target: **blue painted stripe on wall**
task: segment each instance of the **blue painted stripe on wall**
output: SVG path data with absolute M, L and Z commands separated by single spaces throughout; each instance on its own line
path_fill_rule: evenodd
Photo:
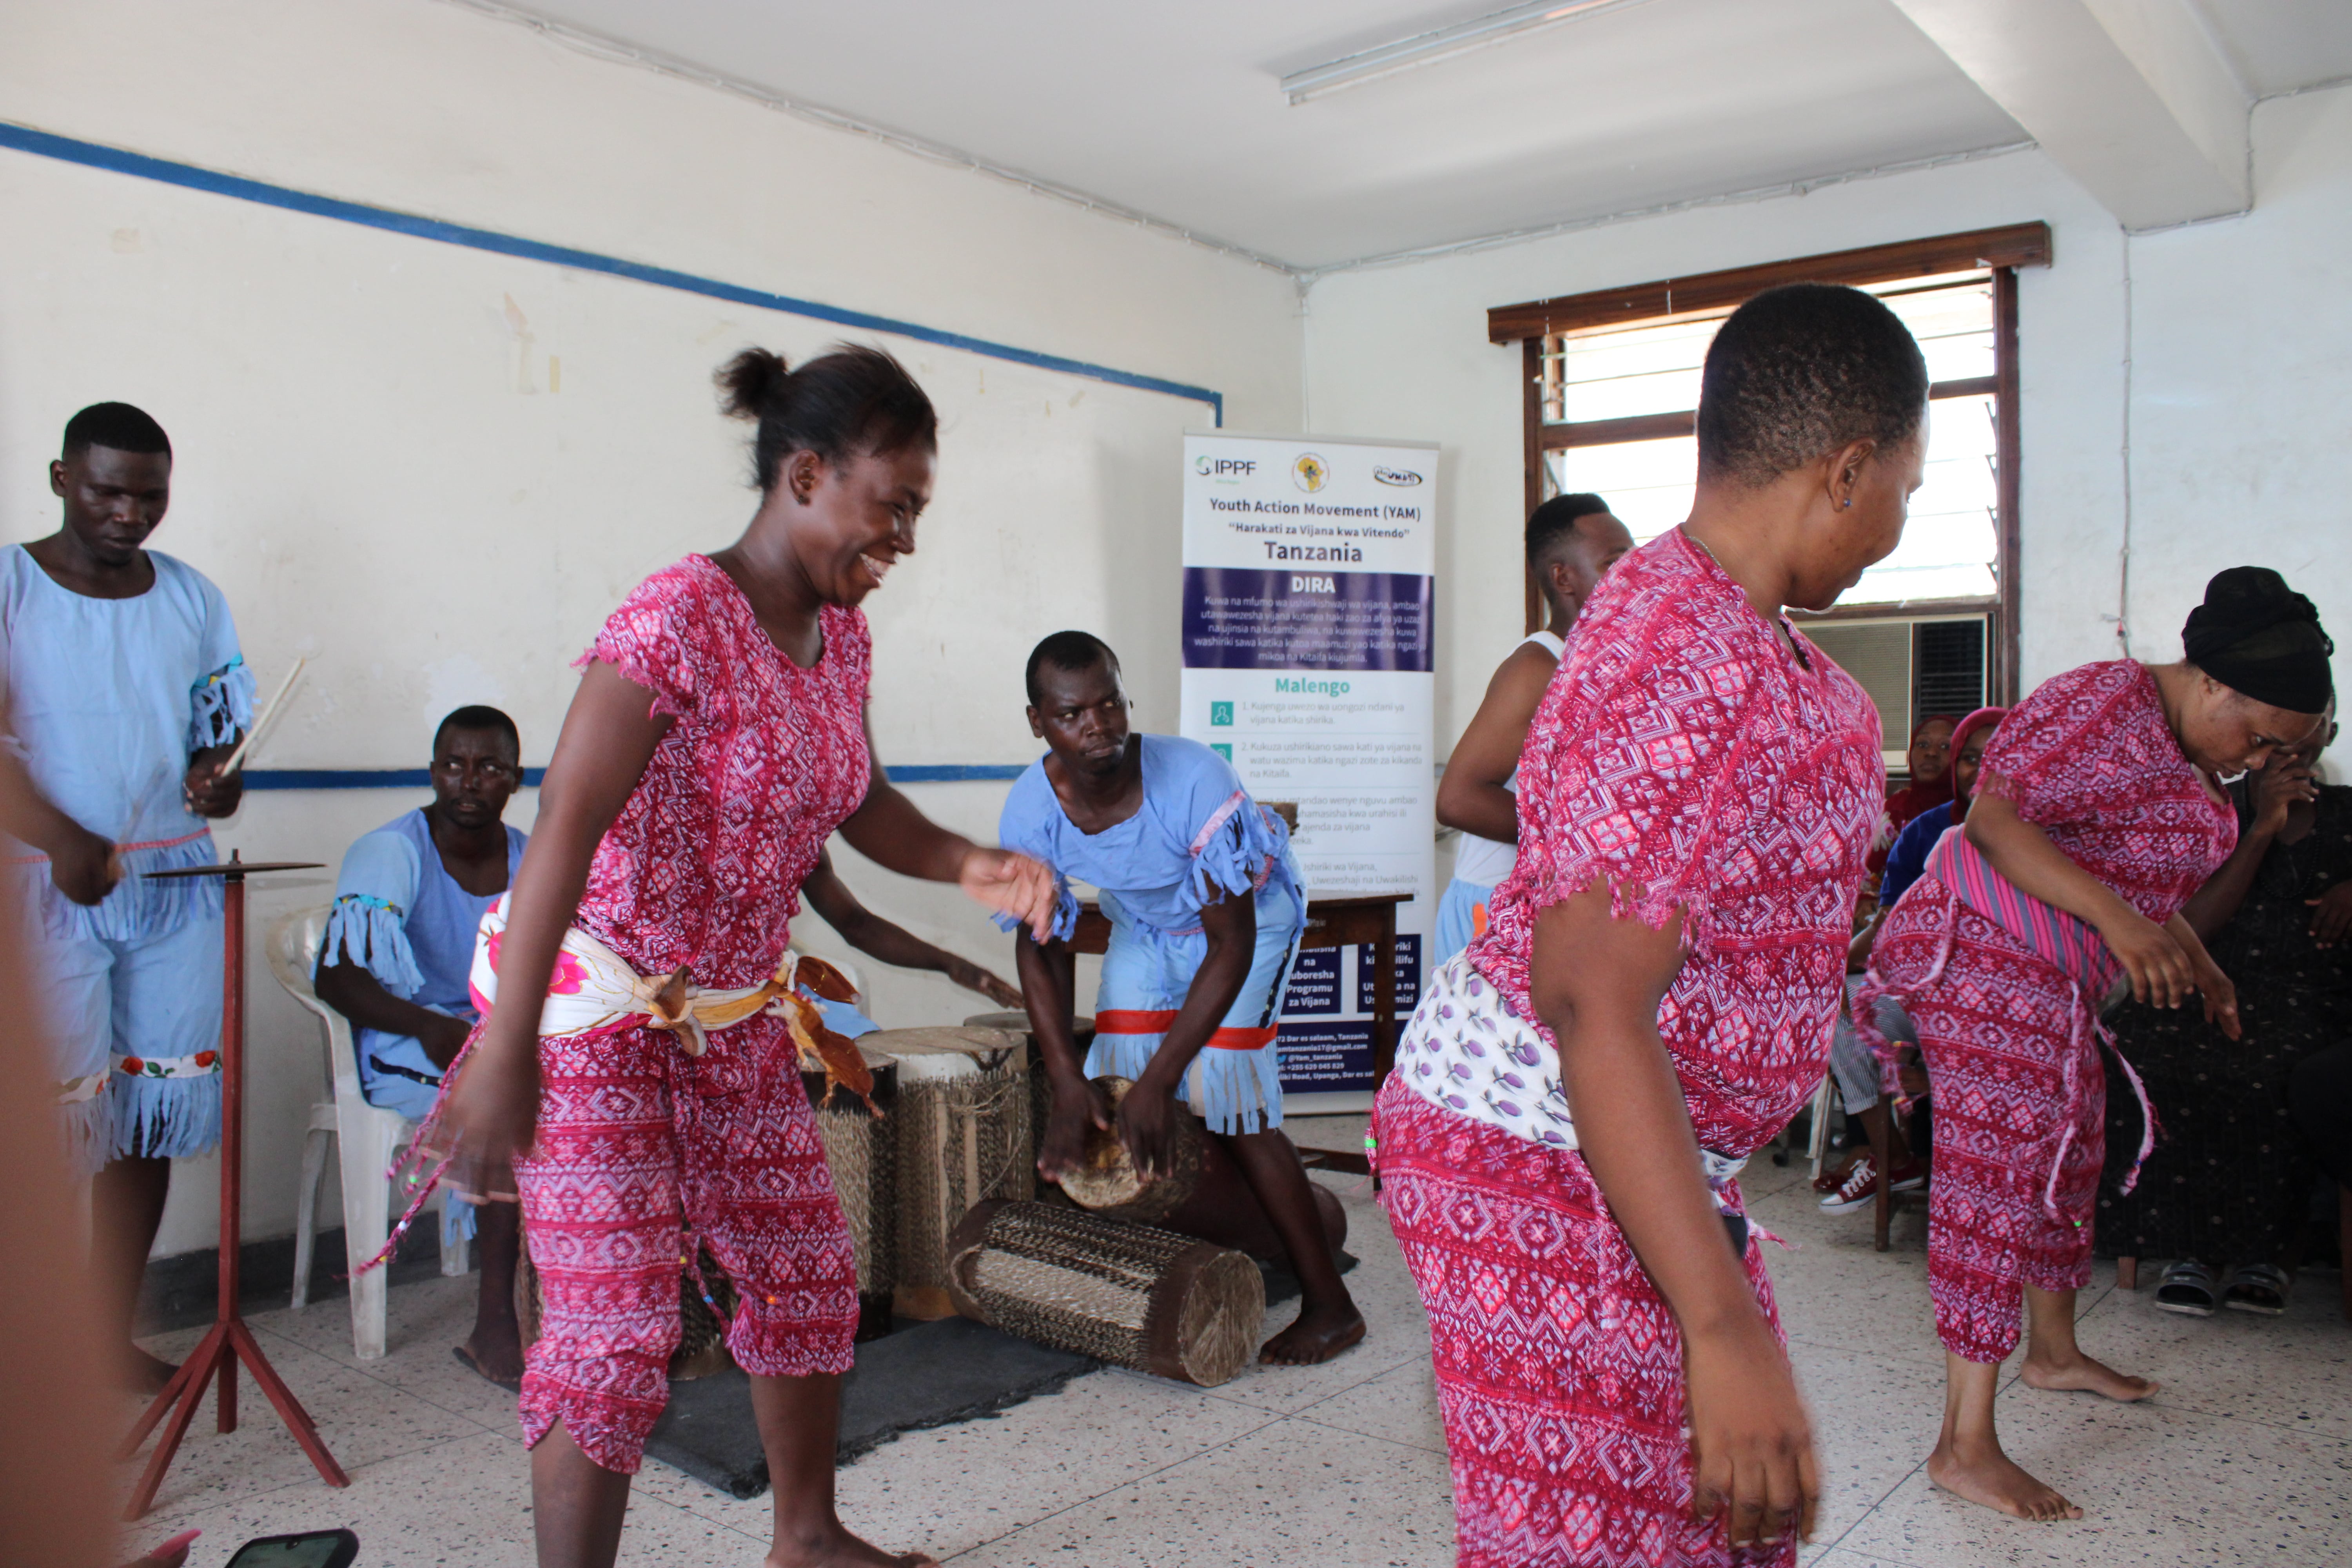
M 596 253 L 315 195 L 0 121 L 0 145 L 37 155 L 434 241 L 622 278 L 745 305 L 939 344 L 984 356 L 1209 404 L 1215 426 L 1223 427 L 1223 394 L 1210 389 L 1004 344 L 875 314 L 832 306 Z
M 430 775 L 426 769 L 247 769 L 244 775 L 247 790 L 303 791 L 372 789 L 423 789 L 430 786 Z M 1016 779 L 1028 764 L 934 764 L 891 767 L 887 770 L 894 783 L 1002 782 Z M 523 781 L 525 787 L 537 787 L 545 773 L 542 768 L 526 768 Z
M 886 769 L 893 783 L 1007 782 L 1016 779 L 1026 771 L 1028 764 L 954 764 L 896 766 Z

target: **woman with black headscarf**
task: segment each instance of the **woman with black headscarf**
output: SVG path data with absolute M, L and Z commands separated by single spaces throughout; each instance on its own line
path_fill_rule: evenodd
M 2156 1390 L 2085 1355 L 2074 1340 L 2074 1294 L 2088 1279 L 2095 1202 L 2104 1153 L 2104 1089 L 2096 1013 L 2108 991 L 2126 983 L 2137 1000 L 2173 1009 L 2199 992 L 2206 1013 L 2233 1040 L 2239 1034 L 2234 992 L 2180 910 L 2236 846 L 2238 815 L 2217 779 L 2256 768 L 2306 742 L 2330 702 L 2329 642 L 2310 603 L 2268 569 L 2241 566 L 2217 574 L 2184 631 L 2185 659 L 2158 667 L 2126 659 L 2091 664 L 2051 679 L 2012 710 L 1986 751 L 1966 827 L 1939 840 L 1925 874 L 1890 915 L 1874 951 L 1874 983 L 1854 1004 L 1858 1020 L 1881 991 L 1896 996 L 1914 1020 L 1937 1097 L 1928 1275 L 1948 1370 L 1943 1433 L 1927 1466 L 1932 1482 L 2023 1519 L 2079 1518 L 2080 1510 L 2003 1454 L 1992 1424 L 1998 1368 L 2019 1341 L 2021 1288 L 2033 1330 L 2021 1376 L 2026 1384 L 2137 1401 Z

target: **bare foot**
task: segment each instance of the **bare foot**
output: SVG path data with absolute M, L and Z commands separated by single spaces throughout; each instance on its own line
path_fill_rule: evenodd
M 2081 1519 L 2083 1510 L 2015 1464 L 1995 1445 L 1985 1450 L 1965 1453 L 1955 1447 L 1939 1445 L 1927 1462 L 1927 1473 L 1932 1484 L 1957 1496 L 2025 1521 L 2044 1521 Z
M 496 1335 L 485 1335 L 479 1328 L 468 1341 L 453 1348 L 454 1356 L 478 1375 L 500 1387 L 519 1391 L 524 1370 L 524 1360 L 518 1336 L 502 1339 Z
M 2159 1391 L 2161 1384 L 2152 1380 L 2123 1374 L 2078 1352 L 2074 1361 L 2051 1364 L 2037 1362 L 2030 1353 L 2021 1369 L 2021 1379 L 2030 1386 L 2044 1390 L 2095 1393 L 2116 1402 L 2137 1402 Z
M 925 1552 L 887 1553 L 851 1533 L 836 1522 L 829 1530 L 814 1537 L 797 1537 L 788 1542 L 780 1531 L 765 1559 L 763 1568 L 940 1568 L 937 1560 Z
M 162 1392 L 179 1370 L 177 1366 L 154 1356 L 134 1345 L 125 1347 L 120 1373 L 122 1386 L 133 1394 L 151 1398 Z
M 1368 1326 L 1350 1300 L 1335 1308 L 1304 1309 L 1290 1326 L 1268 1341 L 1261 1349 L 1260 1363 L 1277 1364 L 1307 1365 L 1327 1362 L 1364 1339 Z

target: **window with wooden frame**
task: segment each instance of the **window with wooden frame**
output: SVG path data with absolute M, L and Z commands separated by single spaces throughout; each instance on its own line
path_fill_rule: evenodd
M 1893 766 L 1916 717 L 2016 699 L 2019 488 L 2016 268 L 2049 264 L 2049 228 L 2036 222 L 1502 307 L 1489 311 L 1489 341 L 1522 345 L 1527 510 L 1559 493 L 1597 491 L 1641 541 L 1668 530 L 1687 515 L 1696 468 L 1695 426 L 1701 363 L 1718 323 L 1749 296 L 1787 282 L 1827 280 L 1865 289 L 1885 300 L 1921 341 L 1932 385 L 1927 479 L 1914 500 L 1903 544 L 1830 610 L 1804 617 L 1810 635 L 1868 689 L 1879 706 Z M 1528 629 L 1540 625 L 1541 602 L 1531 576 L 1526 584 Z

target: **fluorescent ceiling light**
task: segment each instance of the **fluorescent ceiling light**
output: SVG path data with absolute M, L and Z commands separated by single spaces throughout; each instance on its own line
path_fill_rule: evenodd
M 1452 27 L 1415 35 L 1285 76 L 1280 84 L 1294 107 L 1337 90 L 1447 58 L 1544 27 L 1643 4 L 1646 0 L 1548 0 L 1544 3 L 1517 5 Z

